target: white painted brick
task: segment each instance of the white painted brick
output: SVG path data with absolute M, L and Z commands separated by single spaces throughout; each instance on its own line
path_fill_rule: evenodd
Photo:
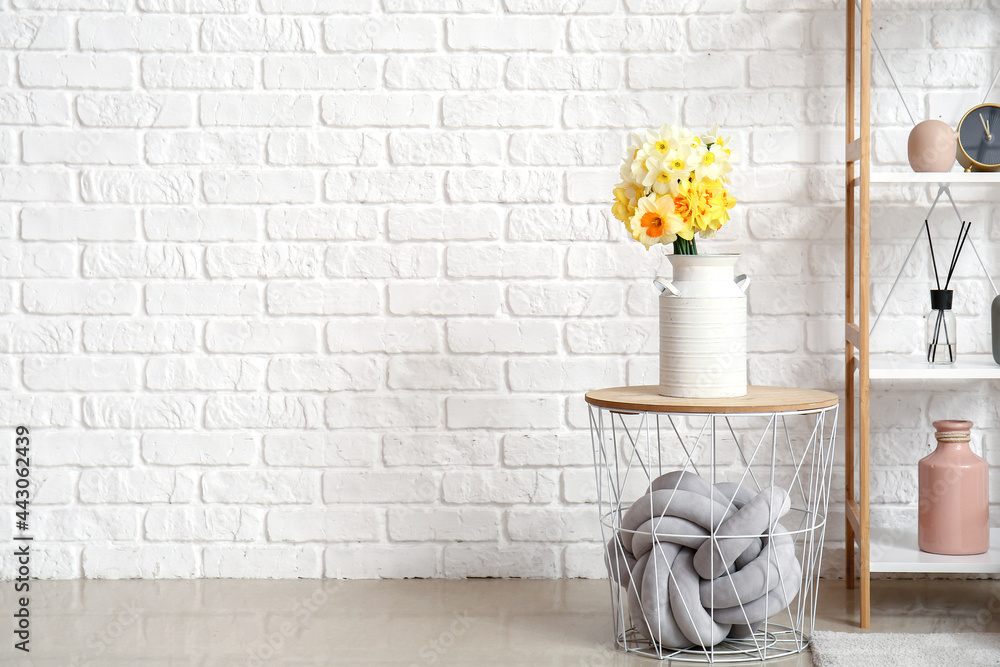
M 240 542 L 255 541 L 263 533 L 264 515 L 263 511 L 253 508 L 211 507 L 197 508 L 152 507 L 147 511 L 144 520 L 144 530 L 145 538 L 150 541 L 213 541 Z
M 620 386 L 624 384 L 624 368 L 620 360 L 613 358 L 587 358 L 570 360 L 516 359 L 508 361 L 508 381 L 513 391 L 567 391 L 576 393 L 584 392 L 596 387 Z
M 139 386 L 136 362 L 130 359 L 104 358 L 69 358 L 35 357 L 25 359 L 23 363 L 23 382 L 28 389 L 39 391 L 135 391 Z
M 62 17 L 40 15 L 0 16 L 0 48 L 9 49 L 67 49 L 70 45 L 70 25 L 66 18 Z
M 252 463 L 255 457 L 256 445 L 253 435 L 248 433 L 235 433 L 231 434 L 219 433 L 186 433 L 182 435 L 174 433 L 147 433 L 142 436 L 141 452 L 143 460 L 148 463 L 158 465 L 200 465 L 204 466 L 225 465 L 244 465 Z M 150 365 L 159 360 L 153 359 Z M 147 520 L 147 533 L 149 524 Z
M 377 203 L 394 202 L 433 203 L 440 200 L 440 178 L 437 172 L 429 170 L 412 169 L 376 170 L 358 169 L 350 171 L 330 171 L 325 178 L 325 199 L 332 202 L 346 202 Z
M 232 208 L 214 207 L 210 209 L 178 207 L 146 208 L 143 216 L 144 230 L 148 239 L 154 241 L 251 241 L 258 237 L 258 218 L 256 212 L 246 207 Z
M 263 138 L 254 133 L 244 132 L 173 132 L 151 132 L 146 135 L 145 150 L 145 157 L 150 164 L 184 164 L 188 165 L 217 164 L 260 164 L 264 143 Z
M 80 188 L 81 198 L 88 203 L 167 203 L 171 204 L 190 203 L 195 199 L 195 182 L 193 176 L 187 172 L 160 170 L 85 170 L 80 177 Z
M 447 43 L 450 48 L 458 50 L 516 51 L 521 50 L 553 51 L 561 44 L 561 25 L 555 20 L 502 15 L 498 17 L 467 17 L 449 18 L 446 22 Z
M 495 509 L 461 508 L 389 508 L 388 513 L 388 534 L 393 541 L 459 541 L 463 542 L 486 541 L 498 541 L 500 529 L 500 518 L 499 511 Z
M 416 317 L 333 319 L 326 326 L 327 347 L 331 353 L 353 353 L 376 352 L 380 353 L 421 352 L 437 352 L 441 350 L 442 328 L 440 323 L 424 318 Z
M 50 540 L 80 541 L 103 540 L 135 540 L 139 534 L 139 509 L 131 507 L 124 508 L 116 507 L 76 507 L 48 509 L 46 513 L 46 533 Z
M 270 504 L 307 503 L 317 500 L 319 485 L 318 474 L 311 472 L 267 470 L 258 471 L 246 470 L 238 471 L 212 471 L 202 474 L 202 498 L 208 502 Z
M 496 88 L 499 84 L 503 66 L 503 57 L 498 55 L 474 55 L 462 54 L 430 55 L 409 54 L 388 56 L 385 63 L 385 83 L 388 88 L 420 90 L 480 90 Z
M 189 320 L 170 321 L 159 319 L 153 320 L 130 319 L 126 320 L 88 320 L 83 325 L 83 348 L 89 352 L 148 353 L 172 353 L 191 352 L 196 348 L 197 335 L 194 323 Z
M 441 31 L 440 21 L 411 15 L 404 17 L 365 18 L 341 17 L 326 19 L 323 24 L 325 46 L 331 51 L 433 51 L 439 40 Z
M 153 95 L 138 93 L 117 93 L 95 94 L 86 93 L 76 96 L 76 113 L 82 125 L 97 127 L 185 127 L 191 125 L 194 119 L 194 108 L 190 97 L 178 94 L 163 94 Z
M 499 203 L 530 202 L 551 203 L 557 201 L 561 188 L 560 179 L 550 172 L 534 169 L 514 169 L 482 168 L 449 171 L 446 181 L 446 190 L 451 201 L 462 202 L 495 202 Z
M 322 131 L 320 132 L 273 132 L 269 134 L 267 142 L 267 154 L 268 162 L 280 165 L 376 165 L 384 153 L 383 139 L 375 133 L 350 131 Z
M 555 500 L 558 488 L 558 477 L 556 473 L 548 471 L 505 471 L 462 471 L 446 472 L 442 482 L 443 500 L 448 503 L 465 504 L 499 503 L 504 504 L 527 503 L 548 503 Z
M 601 90 L 617 88 L 621 80 L 621 62 L 616 58 L 581 56 L 512 56 L 507 62 L 506 86 L 513 90 L 521 89 L 548 90 Z
M 413 357 L 395 356 L 389 359 L 388 370 L 388 388 L 396 389 L 458 390 L 462 389 L 479 390 L 500 390 L 502 383 L 502 366 L 500 360 L 485 358 L 455 358 L 422 355 Z
M 308 171 L 264 170 L 244 170 L 233 172 L 205 171 L 202 175 L 202 188 L 207 202 L 214 203 L 256 204 L 310 203 L 316 200 L 316 186 L 314 174 Z
M 442 122 L 445 127 L 502 127 L 547 127 L 555 124 L 558 116 L 558 109 L 551 95 L 524 93 L 502 95 L 501 94 L 445 94 L 442 103 Z
M 188 19 L 177 17 L 148 16 L 83 16 L 77 22 L 78 41 L 81 50 L 110 51 L 191 51 L 194 43 L 194 27 Z
M 559 346 L 559 334 L 557 326 L 552 322 L 529 320 L 501 320 L 495 319 L 488 321 L 476 319 L 460 320 L 453 319 L 447 324 L 448 344 L 449 350 L 454 353 L 532 353 L 536 354 L 555 353 Z
M 250 0 L 137 0 L 137 5 L 142 11 L 147 12 L 194 13 L 233 13 L 244 14 L 249 11 Z
M 645 321 L 633 318 L 624 321 L 612 320 L 589 320 L 569 322 L 565 325 L 565 337 L 568 350 L 575 354 L 631 354 L 642 353 L 653 354 L 658 353 L 658 320 L 652 319 Z
M 433 96 L 420 93 L 366 93 L 360 94 L 345 93 L 333 95 L 324 95 L 321 99 L 321 119 L 327 125 L 338 127 L 359 127 L 370 126 L 387 127 L 412 126 L 425 127 L 431 125 L 436 115 L 436 102 Z
M 497 8 L 497 0 L 383 0 L 383 6 L 387 12 L 423 12 L 474 13 L 491 12 Z
M 325 399 L 327 425 L 331 428 L 370 428 L 374 423 L 386 427 L 428 427 L 439 426 L 442 422 L 442 408 L 440 400 L 423 392 L 413 394 L 400 392 L 387 396 L 340 392 Z
M 600 579 L 607 576 L 607 569 L 603 557 L 606 548 L 600 544 L 571 544 L 567 545 L 564 552 L 563 575 L 567 578 L 577 578 Z
M 800 92 L 791 91 L 787 93 L 769 93 L 763 92 L 735 93 L 724 96 L 710 93 L 691 93 L 684 98 L 683 122 L 691 124 L 703 124 L 706 118 L 725 117 L 729 127 L 746 126 L 754 126 L 762 124 L 785 125 L 796 125 L 804 123 L 807 107 Z
M 569 41 L 573 51 L 647 51 L 658 52 L 679 50 L 683 45 L 684 31 L 678 19 L 652 19 L 632 17 L 628 18 L 579 18 L 569 20 Z
M 383 365 L 379 360 L 371 357 L 346 357 L 339 359 L 313 359 L 283 358 L 273 359 L 268 363 L 267 378 L 267 387 L 273 391 L 309 391 L 372 390 L 377 389 L 384 374 Z
M 24 283 L 22 295 L 24 308 L 27 312 L 39 314 L 127 314 L 135 312 L 138 300 L 135 286 L 129 283 L 100 281 L 75 282 L 59 281 L 32 281 Z
M 84 277 L 129 278 L 191 278 L 199 275 L 198 254 L 194 248 L 186 246 L 149 245 L 145 246 L 89 245 L 84 249 L 83 258 L 82 273 Z
M 656 126 L 663 117 L 677 117 L 681 99 L 690 99 L 691 95 L 680 96 L 674 94 L 630 93 L 629 94 L 587 95 L 570 95 L 566 97 L 563 106 L 562 118 L 567 127 L 625 127 Z
M 360 90 L 377 88 L 378 82 L 378 63 L 372 56 L 354 56 L 334 55 L 332 56 L 283 56 L 265 57 L 263 61 L 264 87 L 271 89 L 304 89 L 327 90 L 333 89 Z
M 586 466 L 593 465 L 592 441 L 588 431 L 577 433 L 558 432 L 550 433 L 509 434 L 503 437 L 503 465 L 514 467 L 535 466 Z
M 320 428 L 322 421 L 322 404 L 319 398 L 311 396 L 277 395 L 258 395 L 247 396 L 213 395 L 207 399 L 205 409 L 205 426 L 211 428 Z
M 524 398 L 496 397 L 464 397 L 456 396 L 446 398 L 447 424 L 449 428 L 459 429 L 464 428 L 555 428 L 561 425 L 562 411 L 560 402 L 553 397 Z
M 151 284 L 146 287 L 146 313 L 153 315 L 175 314 L 180 315 L 246 315 L 256 313 L 260 307 L 260 296 L 256 285 L 245 283 L 226 284 L 222 283 L 182 283 L 180 284 Z
M 504 0 L 504 7 L 510 12 L 536 14 L 595 14 L 612 13 L 618 8 L 618 3 L 614 0 L 573 0 L 569 1 L 563 0 Z
M 469 282 L 465 283 L 454 282 L 446 285 L 410 281 L 389 284 L 389 311 L 396 315 L 411 315 L 415 314 L 428 315 L 495 315 L 501 304 L 501 294 L 498 286 L 494 284 Z
M 139 435 L 121 431 L 87 431 L 51 432 L 44 439 L 46 452 L 44 457 L 33 462 L 39 466 L 78 466 L 87 467 L 130 466 L 134 461 L 139 443 Z
M 440 266 L 439 251 L 432 246 L 381 246 L 345 244 L 329 247 L 326 252 L 325 267 L 328 276 L 340 278 L 427 278 L 438 275 Z
M 551 542 L 577 542 L 600 541 L 601 531 L 597 513 L 594 508 L 581 508 L 514 508 L 506 510 L 506 517 L 508 533 L 512 541 Z
M 206 251 L 206 267 L 209 276 L 227 278 L 250 277 L 314 277 L 318 273 L 322 260 L 319 248 L 315 247 L 291 245 L 243 245 L 239 246 L 213 246 Z
M 596 165 L 613 166 L 620 163 L 623 150 L 621 145 L 622 139 L 619 132 L 574 132 L 569 134 L 560 132 L 519 132 L 511 135 L 509 147 L 509 158 L 513 164 L 534 165 Z
M 117 469 L 115 470 L 85 470 L 81 473 L 79 483 L 79 498 L 82 503 L 152 503 L 156 502 L 179 503 L 189 503 L 194 492 L 195 477 L 192 473 L 153 469 L 147 470 L 134 469 L 130 470 Z
M 574 207 L 570 210 L 563 206 L 557 207 L 527 207 L 510 209 L 508 231 L 511 240 L 526 241 L 560 240 L 569 239 L 576 241 L 583 240 L 604 240 L 621 238 L 621 223 L 610 216 L 606 206 L 599 209 L 591 207 Z
M 70 426 L 74 421 L 74 414 L 73 399 L 63 396 L 27 396 L 12 394 L 7 394 L 0 404 L 0 419 L 9 424 L 46 424 L 53 428 L 61 428 Z
M 451 206 L 447 208 L 391 208 L 388 212 L 388 234 L 390 240 L 397 241 L 466 240 L 495 240 L 500 238 L 502 227 L 501 213 L 498 208 L 480 205 L 473 207 Z
M 554 547 L 546 545 L 520 545 L 502 546 L 474 543 L 468 544 L 457 543 L 446 545 L 444 549 L 444 576 L 448 578 L 490 577 L 495 578 L 529 578 L 554 579 L 560 577 L 559 560 Z
M 363 14 L 372 12 L 372 0 L 260 0 L 260 10 L 265 13 L 292 14 L 311 14 L 353 13 Z
M 220 546 L 205 547 L 203 555 L 204 561 L 204 576 L 209 578 L 270 579 L 321 578 L 323 570 L 322 555 L 318 548 L 313 546 L 248 546 L 242 547 Z
M 688 38 L 691 48 L 696 51 L 729 50 L 737 49 L 754 50 L 787 49 L 801 49 L 805 39 L 805 23 L 799 14 L 792 12 L 780 12 L 763 16 L 696 16 L 688 19 Z
M 440 575 L 438 564 L 438 546 L 418 544 L 393 544 L 385 546 L 362 544 L 360 545 L 335 545 L 326 548 L 324 559 L 324 576 L 331 579 L 350 578 L 383 578 L 387 579 L 413 577 L 431 578 Z
M 70 106 L 69 97 L 64 93 L 32 92 L 0 92 L 0 124 L 13 125 L 68 125 L 70 121 Z
M 252 58 L 237 56 L 199 56 L 152 55 L 141 58 L 141 76 L 143 85 L 149 89 L 194 89 L 213 88 L 222 89 L 235 88 L 239 89 L 252 87 L 254 79 L 255 65 Z
M 123 56 L 113 55 L 100 55 L 32 53 L 18 56 L 18 75 L 21 85 L 31 88 L 87 88 L 126 89 L 132 87 L 135 72 L 132 59 Z
M 291 314 L 346 315 L 374 314 L 380 311 L 382 302 L 381 290 L 377 286 L 367 282 L 350 282 L 338 281 L 337 285 L 301 282 L 295 283 L 281 282 L 268 285 L 266 294 L 267 310 L 270 314 L 283 315 Z
M 454 277 L 482 277 L 555 278 L 560 274 L 563 262 L 562 254 L 560 249 L 544 246 L 532 246 L 507 247 L 496 245 L 464 244 L 448 248 L 446 257 L 447 261 L 447 275 Z
M 16 246 L 8 243 L 0 249 L 0 277 L 24 278 L 49 277 L 72 277 L 76 256 L 71 246 L 33 243 Z
M 264 435 L 264 461 L 271 466 L 340 467 L 372 467 L 377 457 L 378 437 L 370 431 L 358 432 L 339 431 L 335 432 L 309 433 L 296 432 L 290 433 L 272 432 Z
M 479 433 L 467 431 L 459 434 L 451 433 L 435 433 L 387 434 L 382 440 L 382 456 L 386 466 L 407 466 L 411 465 L 428 466 L 473 465 L 496 465 L 498 458 L 498 447 L 496 437 L 488 432 Z
M 17 201 L 62 202 L 71 201 L 72 187 L 68 173 L 59 171 L 33 170 L 13 167 L 11 168 L 0 168 L 0 200 L 8 202 Z
M 201 358 L 195 357 L 183 358 L 162 357 L 152 359 L 146 364 L 146 388 L 157 390 L 203 391 L 254 391 L 262 388 L 266 364 L 264 360 L 249 358 Z
M 319 348 L 319 340 L 316 324 L 311 322 L 231 321 L 214 321 L 207 324 L 205 334 L 205 347 L 209 352 L 250 354 L 257 353 L 299 353 L 316 352 Z
M 270 510 L 267 515 L 267 534 L 270 541 L 275 542 L 364 542 L 379 541 L 385 533 L 384 510 L 373 508 L 338 508 L 320 509 Z
M 417 472 L 375 471 L 355 471 L 328 471 L 323 474 L 323 498 L 327 503 L 356 502 L 379 503 L 420 502 L 429 502 L 437 499 L 440 480 L 440 474 L 435 472 L 421 471 Z
M 44 207 L 25 207 L 21 209 L 20 220 L 20 235 L 23 240 L 54 241 L 130 241 L 136 239 L 136 211 L 125 208 L 92 208 L 80 206 L 66 207 L 46 206 Z
M 629 87 L 641 90 L 647 90 L 653 88 L 674 89 L 678 87 L 689 88 L 739 88 L 745 83 L 745 59 L 737 54 L 724 53 L 700 53 L 685 57 L 671 56 L 634 56 L 629 58 L 627 64 L 627 79 Z
M 267 233 L 269 238 L 277 240 L 371 240 L 379 236 L 380 226 L 377 211 L 355 207 L 340 208 L 325 206 L 321 208 L 305 208 L 299 207 L 289 208 L 273 207 L 267 210 Z
M 167 429 L 190 428 L 196 425 L 197 406 L 194 400 L 187 397 L 128 395 L 89 397 L 83 399 L 83 424 L 95 428 L 110 428 L 147 429 L 160 428 Z
M 508 288 L 508 298 L 511 312 L 516 315 L 531 316 L 593 317 L 598 316 L 608 317 L 618 315 L 621 311 L 623 303 L 622 292 L 619 286 L 610 284 L 577 282 L 577 284 L 567 285 L 556 283 L 511 283 Z
M 399 165 L 462 165 L 475 166 L 500 164 L 502 151 L 502 135 L 496 133 L 478 132 L 455 132 L 414 131 L 410 132 L 395 132 L 389 135 L 389 152 L 393 163 Z
M 201 48 L 205 51 L 238 52 L 267 51 L 312 51 L 317 41 L 317 34 L 314 25 L 305 19 L 224 17 L 204 19 L 201 25 Z

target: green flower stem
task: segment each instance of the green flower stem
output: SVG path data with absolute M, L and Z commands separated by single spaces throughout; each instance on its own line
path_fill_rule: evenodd
M 673 250 L 674 254 L 683 255 L 698 255 L 696 241 L 695 237 L 689 241 L 678 237 L 673 244 Z

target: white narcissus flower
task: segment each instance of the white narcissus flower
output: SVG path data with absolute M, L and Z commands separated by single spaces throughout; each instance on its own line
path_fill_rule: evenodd
M 711 148 L 706 149 L 703 145 L 697 146 L 687 158 L 687 167 L 694 172 L 697 182 L 703 179 L 720 180 L 726 174 L 732 170 L 728 154 L 724 148 L 714 143 Z

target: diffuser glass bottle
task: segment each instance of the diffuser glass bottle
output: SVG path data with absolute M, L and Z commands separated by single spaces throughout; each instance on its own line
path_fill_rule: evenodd
M 952 310 L 953 290 L 931 290 L 931 309 L 926 317 L 926 362 L 934 364 L 951 364 L 955 362 L 957 353 L 957 334 L 956 319 Z

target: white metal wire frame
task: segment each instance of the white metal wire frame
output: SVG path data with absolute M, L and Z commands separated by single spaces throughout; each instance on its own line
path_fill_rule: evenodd
M 654 412 L 631 412 L 589 405 L 602 537 L 606 543 L 622 530 L 622 515 L 645 490 L 634 491 L 667 471 L 680 469 L 698 474 L 712 483 L 734 481 L 756 493 L 770 486 L 780 486 L 790 494 L 790 509 L 783 519 L 786 532 L 770 532 L 768 537 L 791 536 L 802 572 L 799 591 L 786 609 L 765 620 L 760 628 L 744 639 L 729 639 L 710 647 L 695 646 L 679 649 L 661 647 L 638 632 L 637 624 L 651 622 L 646 618 L 630 618 L 626 588 L 610 581 L 616 643 L 623 649 L 650 657 L 684 662 L 725 663 L 766 660 L 801 652 L 808 646 L 814 627 L 820 570 L 831 483 L 838 414 L 838 405 L 819 409 L 759 414 L 685 414 Z M 717 447 L 728 435 L 736 449 L 736 463 L 716 463 Z M 652 529 L 653 554 L 665 534 Z M 682 452 L 684 463 L 679 467 L 669 462 Z M 681 435 L 685 430 L 698 433 L 692 440 Z M 751 536 L 731 535 L 717 539 L 739 539 Z M 761 434 L 741 439 L 738 432 Z M 716 530 L 711 530 L 709 538 L 716 539 Z M 631 486 L 633 498 L 626 497 Z

